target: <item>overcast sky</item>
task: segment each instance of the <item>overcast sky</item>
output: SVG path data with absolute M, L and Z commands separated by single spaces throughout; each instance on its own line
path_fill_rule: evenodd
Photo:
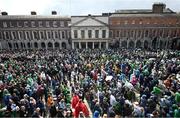
M 180 12 L 180 0 L 0 0 L 0 10 L 3 11 L 7 11 L 9 15 L 29 15 L 30 13 L 30 11 L 36 11 L 38 15 L 50 15 L 52 10 L 58 11 L 57 12 L 58 14 L 71 16 L 72 15 L 80 15 L 95 14 L 99 14 L 109 12 L 114 12 L 115 10 L 122 9 L 151 9 L 154 2 L 162 2 L 166 4 L 166 8 L 167 7 L 177 12 Z

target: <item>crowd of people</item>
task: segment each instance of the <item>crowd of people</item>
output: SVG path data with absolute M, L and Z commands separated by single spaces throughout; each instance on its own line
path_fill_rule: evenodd
M 124 49 L 118 49 L 114 50 L 110 49 L 105 50 L 95 49 L 94 50 L 87 49 L 83 50 L 42 50 L 34 51 L 36 50 L 22 51 L 21 50 L 15 51 L 0 51 L 0 117 L 76 117 L 74 118 L 83 117 L 91 117 L 95 118 L 106 117 L 180 117 L 180 52 L 178 51 L 165 50 L 153 51 L 149 51 L 137 49 L 132 50 Z

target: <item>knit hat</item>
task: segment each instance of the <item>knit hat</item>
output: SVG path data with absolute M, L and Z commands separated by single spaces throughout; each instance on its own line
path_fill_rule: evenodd
M 99 118 L 99 111 L 96 110 L 93 115 L 93 118 Z

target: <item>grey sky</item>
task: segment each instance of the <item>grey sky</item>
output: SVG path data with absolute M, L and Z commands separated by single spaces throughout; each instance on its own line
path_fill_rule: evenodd
M 109 12 L 113 12 L 118 9 L 151 9 L 154 2 L 162 2 L 166 4 L 166 8 L 167 7 L 177 12 L 180 12 L 180 0 L 0 0 L 0 10 L 2 11 L 6 11 L 11 15 L 29 15 L 30 13 L 30 11 L 36 11 L 38 15 L 50 15 L 52 10 L 54 10 L 58 12 L 58 14 L 71 16 L 72 15 L 80 15 L 95 14 L 99 14 Z

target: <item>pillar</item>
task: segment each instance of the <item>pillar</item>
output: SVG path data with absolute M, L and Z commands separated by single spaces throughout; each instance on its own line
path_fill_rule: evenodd
M 48 48 L 47 42 L 46 41 L 45 43 L 46 51 Z
M 81 46 L 81 42 L 79 42 L 79 49 L 83 48 Z
M 86 50 L 88 47 L 88 45 L 86 41 Z
M 101 42 L 99 42 L 99 49 L 101 49 Z
M 72 42 L 72 49 L 74 49 L 74 42 Z
M 136 48 L 136 44 L 137 40 L 133 41 L 134 43 L 134 48 Z
M 127 48 L 129 48 L 129 39 L 127 42 Z
M 92 49 L 94 49 L 94 42 L 92 42 Z
M 108 42 L 106 42 L 106 49 L 108 49 Z
M 119 40 L 119 48 L 121 48 L 121 40 Z

